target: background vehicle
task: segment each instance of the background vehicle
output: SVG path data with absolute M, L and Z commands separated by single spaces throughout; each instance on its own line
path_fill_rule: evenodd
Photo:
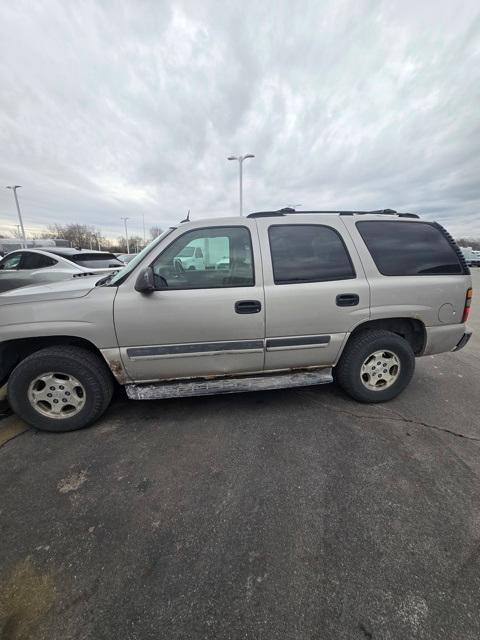
M 111 401 L 114 379 L 125 387 L 130 399 L 152 399 L 322 384 L 336 380 L 349 395 L 360 402 L 385 402 L 395 397 L 409 384 L 414 372 L 416 357 L 463 348 L 471 335 L 466 326 L 472 293 L 470 272 L 455 242 L 440 225 L 389 210 L 380 212 L 298 212 L 283 211 L 254 213 L 246 218 L 224 218 L 189 222 L 167 230 L 118 273 L 7 292 L 0 295 L 0 383 L 8 379 L 9 400 L 14 411 L 35 427 L 56 432 L 85 427 L 101 415 Z M 206 259 L 204 269 L 185 269 L 178 259 L 187 246 L 205 246 L 217 261 L 227 257 L 226 268 L 216 269 Z
M 0 292 L 32 284 L 62 280 L 80 276 L 91 275 L 107 272 L 121 268 L 125 265 L 108 252 L 80 250 L 66 247 L 49 247 L 47 251 L 36 249 L 19 250 L 11 252 L 0 261 Z
M 48 252 L 50 247 L 69 247 L 69 243 L 66 239 L 56 238 L 30 239 L 27 238 L 27 248 L 44 249 Z M 19 238 L 0 238 L 0 253 L 7 254 L 13 251 L 21 249 L 24 247 L 23 240 Z
M 480 266 L 480 250 L 475 250 L 471 247 L 461 247 L 460 249 L 468 266 L 473 266 L 477 267 Z
M 123 253 L 125 254 L 119 253 L 121 254 L 115 254 L 115 257 L 122 262 L 122 263 L 127 264 L 137 255 L 136 253 L 132 253 L 128 254 L 129 253 Z
M 205 269 L 205 262 L 203 252 L 201 247 L 189 246 L 185 246 L 180 252 L 176 257 L 175 255 L 174 261 L 178 263 L 186 270 Z

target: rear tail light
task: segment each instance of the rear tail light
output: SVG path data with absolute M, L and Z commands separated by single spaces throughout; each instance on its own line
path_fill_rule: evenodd
M 469 316 L 473 291 L 471 287 L 467 290 L 464 309 L 462 320 L 462 324 L 463 323 L 467 322 Z

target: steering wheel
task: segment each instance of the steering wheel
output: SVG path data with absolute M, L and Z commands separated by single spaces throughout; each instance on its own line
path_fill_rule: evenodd
M 181 260 L 177 259 L 175 260 L 174 261 L 174 268 L 177 275 L 182 276 L 185 274 L 185 268 L 184 268 L 182 263 Z

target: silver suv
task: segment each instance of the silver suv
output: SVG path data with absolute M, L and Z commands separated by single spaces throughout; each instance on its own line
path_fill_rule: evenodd
M 360 402 L 384 402 L 396 397 L 409 383 L 414 372 L 415 357 L 460 349 L 470 338 L 466 325 L 472 291 L 469 270 L 455 242 L 440 225 L 390 210 L 378 212 L 298 212 L 288 209 L 240 217 L 200 220 L 171 227 L 116 274 L 21 288 L 0 295 L 0 383 L 8 381 L 8 396 L 12 409 L 35 428 L 52 431 L 67 431 L 84 427 L 98 418 L 109 405 L 115 384 L 123 385 L 130 399 L 154 399 L 322 384 L 336 380 L 349 395 Z M 189 270 L 179 258 L 186 250 L 202 253 L 202 263 Z

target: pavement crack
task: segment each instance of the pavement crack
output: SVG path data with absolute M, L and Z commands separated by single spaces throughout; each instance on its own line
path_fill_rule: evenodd
M 366 627 L 363 623 L 359 623 L 359 629 L 361 630 L 365 637 L 366 638 L 371 640 L 373 637 L 373 633 L 368 629 Z
M 316 404 L 330 411 L 347 415 L 355 418 L 381 421 L 387 419 L 387 420 L 398 421 L 423 427 L 443 432 L 454 436 L 472 441 L 480 442 L 480 438 L 451 430 L 446 427 L 431 424 L 411 418 L 407 418 L 398 412 L 388 409 L 391 413 L 395 413 L 397 415 L 385 416 L 378 416 L 361 414 L 353 411 L 346 410 L 320 402 L 316 399 L 308 392 L 303 392 L 297 391 L 297 394 L 301 396 L 307 397 Z

